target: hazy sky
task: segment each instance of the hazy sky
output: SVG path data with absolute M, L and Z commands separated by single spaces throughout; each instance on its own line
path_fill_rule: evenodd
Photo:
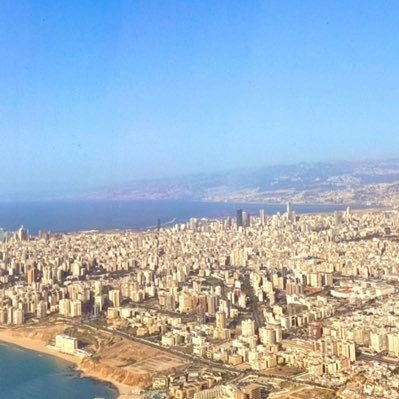
M 43 1 L 1 0 L 0 5 L 0 146 L 1 152 L 0 193 L 38 188 L 67 188 L 93 186 L 143 177 L 154 177 L 303 160 L 374 158 L 399 155 L 399 1 L 304 0 L 292 1 L 278 0 L 118 1 Z

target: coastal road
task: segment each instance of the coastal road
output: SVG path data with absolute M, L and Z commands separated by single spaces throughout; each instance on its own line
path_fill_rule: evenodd
M 109 334 L 119 336 L 130 341 L 151 347 L 155 349 L 180 358 L 187 361 L 192 362 L 196 365 L 202 365 L 216 371 L 225 372 L 236 375 L 230 381 L 236 382 L 251 375 L 258 377 L 269 378 L 282 381 L 290 382 L 294 384 L 301 384 L 320 388 L 329 389 L 330 388 L 318 383 L 310 381 L 311 382 L 297 380 L 295 376 L 293 377 L 269 374 L 263 374 L 254 370 L 242 371 L 235 370 L 232 366 L 226 366 L 217 362 L 190 354 L 186 354 L 172 348 L 167 348 L 155 343 L 142 338 L 132 336 L 126 333 L 108 328 L 104 327 L 94 326 L 88 323 L 82 323 L 80 325 Z
M 232 367 L 221 364 L 208 359 L 201 358 L 194 355 L 182 353 L 182 352 L 172 348 L 167 348 L 151 341 L 142 338 L 136 337 L 120 331 L 111 329 L 106 327 L 94 326 L 88 323 L 82 323 L 81 325 L 100 331 L 110 334 L 116 335 L 133 342 L 138 343 L 151 347 L 155 349 L 194 363 L 203 365 L 213 369 L 213 370 L 231 373 L 237 375 L 241 373 Z

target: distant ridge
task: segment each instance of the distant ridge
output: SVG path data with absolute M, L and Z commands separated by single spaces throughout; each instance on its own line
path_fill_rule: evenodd
M 340 204 L 391 205 L 391 200 L 399 195 L 399 159 L 389 159 L 385 160 L 361 161 L 335 161 L 308 163 L 303 162 L 289 165 L 277 165 L 262 167 L 257 169 L 237 170 L 223 172 L 203 174 L 195 174 L 170 178 L 165 178 L 131 181 L 124 184 L 112 185 L 92 190 L 70 198 L 100 200 L 140 200 L 181 199 L 205 201 L 252 202 L 282 203 L 288 201 L 312 204 L 323 203 Z

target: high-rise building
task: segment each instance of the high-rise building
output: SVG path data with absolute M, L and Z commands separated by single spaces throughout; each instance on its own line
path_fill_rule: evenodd
M 164 301 L 165 299 L 165 303 L 164 305 L 167 310 L 171 311 L 175 311 L 176 309 L 176 299 L 173 293 L 167 293 L 165 296 Z
M 251 385 L 247 385 L 243 390 L 244 395 L 245 394 L 248 399 L 261 399 L 261 386 L 256 384 L 249 384 Z
M 198 219 L 196 218 L 190 218 L 188 225 L 189 225 L 190 230 L 196 230 L 198 223 Z
M 17 232 L 17 237 L 19 241 L 27 241 L 29 238 L 29 233 L 27 229 L 24 229 L 24 228 L 22 225 L 19 230 Z
M 59 313 L 64 316 L 69 316 L 71 312 L 71 303 L 70 299 L 61 299 L 59 302 Z
M 237 228 L 242 227 L 244 226 L 243 215 L 243 211 L 244 210 L 241 209 L 237 210 Z
M 216 314 L 216 328 L 221 329 L 227 328 L 226 327 L 226 316 L 225 312 L 222 311 L 218 311 Z
M 15 309 L 13 313 L 13 323 L 17 325 L 21 325 L 24 324 L 25 319 L 24 315 L 24 311 L 21 309 Z
M 179 308 L 180 312 L 190 313 L 193 309 L 193 299 L 190 294 L 186 292 L 182 292 L 179 296 Z
M 388 351 L 391 356 L 399 356 L 399 333 L 388 333 L 387 335 Z
M 245 212 L 243 215 L 243 220 L 244 218 L 243 222 L 245 227 L 250 227 L 251 225 L 251 217 L 249 213 Z
M 109 293 L 109 299 L 111 303 L 111 306 L 116 307 L 120 307 L 120 291 L 118 290 L 110 290 Z
M 61 352 L 71 354 L 75 354 L 75 353 L 78 348 L 78 342 L 77 338 L 72 337 L 62 334 L 56 336 L 56 341 L 55 345 L 60 351 Z
M 0 324 L 7 324 L 7 314 L 8 316 L 7 307 L 6 309 L 5 307 L 0 309 Z
M 259 213 L 260 223 L 263 226 L 265 223 L 265 213 L 264 209 L 260 209 Z
M 44 301 L 39 301 L 36 311 L 36 315 L 38 318 L 42 318 L 46 316 L 47 314 L 47 303 Z
M 76 300 L 76 301 L 71 302 L 71 317 L 80 317 L 82 314 L 82 303 L 80 300 Z
M 26 274 L 27 284 L 30 285 L 35 282 L 37 277 L 36 268 L 32 268 L 28 270 Z
M 253 320 L 249 319 L 247 320 L 243 320 L 241 323 L 241 332 L 242 336 L 247 337 L 253 336 L 255 333 L 255 323 Z
M 215 315 L 216 310 L 217 306 L 217 296 L 215 295 L 209 294 L 211 295 L 207 295 L 207 310 L 208 314 L 213 315 Z
M 261 342 L 265 345 L 273 345 L 277 342 L 276 333 L 275 329 L 274 328 L 270 326 L 266 326 L 259 329 L 259 337 Z
M 293 213 L 292 204 L 289 202 L 287 202 L 286 208 L 287 218 L 288 220 L 292 220 L 294 215 Z
M 100 281 L 95 281 L 94 284 L 94 294 L 97 295 L 101 295 L 102 293 L 103 285 L 102 287 L 102 282 Z

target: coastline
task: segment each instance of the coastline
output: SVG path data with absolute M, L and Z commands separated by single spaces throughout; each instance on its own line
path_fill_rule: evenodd
M 64 201 L 4 202 L 0 201 L 0 211 L 1 227 L 8 231 L 15 231 L 22 225 L 27 226 L 32 235 L 37 235 L 39 230 L 49 231 L 58 234 L 71 234 L 90 231 L 100 232 L 117 231 L 125 231 L 142 232 L 154 228 L 157 218 L 165 221 L 161 224 L 165 229 L 172 225 L 172 220 L 178 223 L 187 221 L 190 217 L 214 219 L 222 219 L 228 216 L 235 216 L 237 209 L 248 207 L 248 213 L 257 213 L 259 209 L 264 208 L 267 214 L 273 214 L 279 211 L 284 213 L 285 203 L 250 201 L 239 202 L 221 201 L 195 201 L 173 200 L 121 201 L 116 200 L 108 201 Z M 298 214 L 323 213 L 330 213 L 339 208 L 344 211 L 348 205 L 354 210 L 365 208 L 362 204 L 293 203 L 294 209 Z M 105 216 L 99 222 L 98 213 Z M 22 217 L 14 217 L 21 214 L 25 215 Z
M 83 358 L 59 352 L 48 347 L 46 343 L 40 340 L 30 338 L 13 334 L 12 330 L 8 329 L 0 329 L 0 343 L 8 344 L 20 347 L 24 349 L 54 357 L 71 363 L 76 371 L 80 373 L 81 377 L 89 377 L 111 385 L 118 393 L 117 399 L 128 399 L 131 397 L 129 394 L 133 388 L 131 387 L 113 380 L 100 377 L 96 373 L 86 372 L 81 366 L 81 362 Z

